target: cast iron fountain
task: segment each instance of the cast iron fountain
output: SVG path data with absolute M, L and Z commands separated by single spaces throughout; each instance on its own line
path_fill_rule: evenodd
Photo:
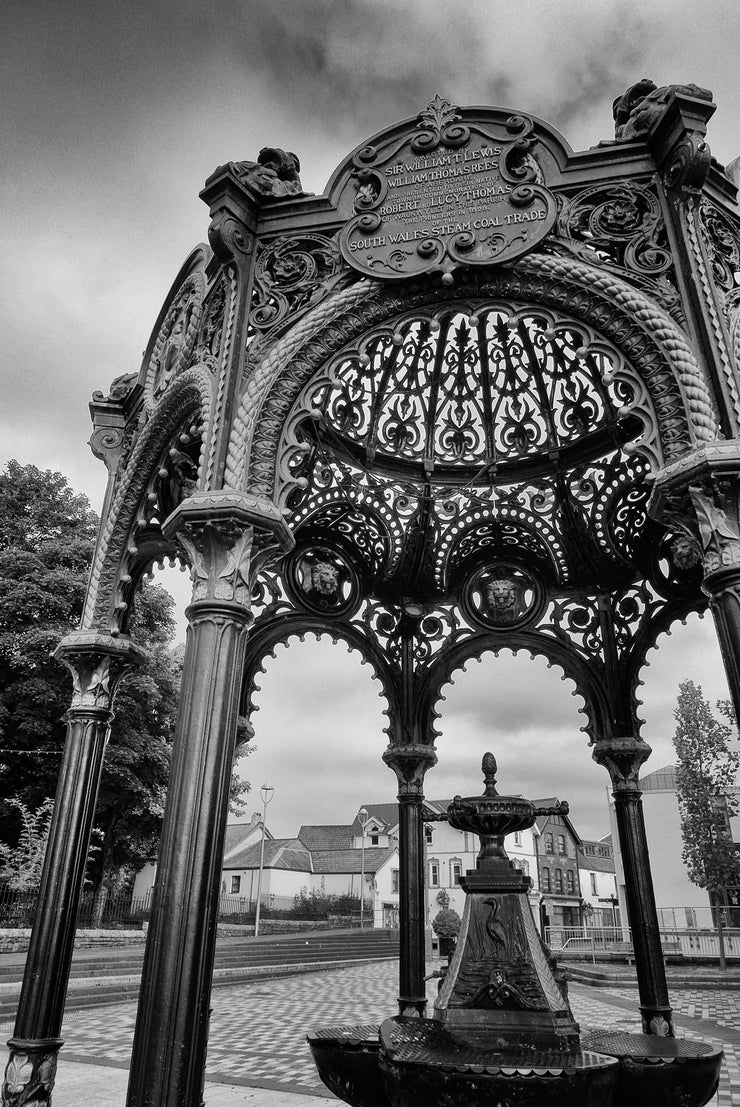
M 482 841 L 475 868 L 460 879 L 466 898 L 461 930 L 454 957 L 442 982 L 432 1018 L 389 1017 L 382 1025 L 320 1029 L 307 1036 L 321 1080 L 341 1099 L 355 1107 L 566 1107 L 652 1107 L 657 1103 L 679 1107 L 704 1107 L 717 1088 L 722 1051 L 709 1045 L 647 1035 L 594 1032 L 583 1042 L 569 1006 L 565 981 L 535 925 L 526 894 L 532 883 L 506 856 L 504 836 L 530 828 L 539 814 L 568 812 L 567 803 L 544 809 L 518 796 L 497 794 L 495 757 L 489 753 L 483 757 L 484 793 L 481 797 L 455 797 L 448 810 L 448 822 L 457 829 L 475 833 Z

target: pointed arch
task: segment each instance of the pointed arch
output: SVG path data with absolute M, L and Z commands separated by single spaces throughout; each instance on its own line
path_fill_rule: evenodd
M 108 513 L 102 523 L 91 572 L 86 602 L 81 625 L 83 629 L 100 629 L 116 634 L 121 632 L 133 590 L 145 569 L 157 558 L 174 552 L 159 530 L 162 519 L 154 520 L 149 494 L 156 500 L 156 481 L 161 462 L 184 426 L 196 416 L 204 422 L 208 420 L 212 406 L 212 377 L 205 367 L 195 365 L 178 376 L 168 389 L 158 406 L 141 428 L 125 466 L 117 481 Z M 136 542 L 146 530 L 146 547 L 140 550 Z

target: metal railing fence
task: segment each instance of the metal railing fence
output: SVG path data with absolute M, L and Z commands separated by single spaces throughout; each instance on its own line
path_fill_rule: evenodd
M 550 926 L 545 928 L 543 935 L 545 943 L 556 953 L 582 954 L 586 958 L 613 954 L 632 956 L 632 935 L 629 927 L 570 927 Z M 710 927 L 682 928 L 660 927 L 661 944 L 665 955 L 677 954 L 686 957 L 716 959 L 720 954 L 719 937 L 716 928 Z M 724 927 L 723 932 L 726 957 L 740 959 L 740 927 Z
M 261 896 L 260 914 L 263 919 L 289 918 L 298 921 L 314 921 L 324 919 L 337 927 L 359 925 L 360 917 L 359 900 L 348 897 L 296 896 L 283 896 L 267 893 Z M 96 903 L 91 892 L 83 894 L 77 925 L 79 930 L 100 927 L 106 929 L 140 929 L 149 920 L 153 894 L 151 890 L 142 896 L 135 897 L 128 893 L 115 897 L 107 896 L 103 905 Z M 38 891 L 14 891 L 6 885 L 0 885 L 0 929 L 29 928 L 33 923 L 37 907 Z M 256 909 L 256 898 L 224 893 L 219 898 L 218 918 L 220 922 L 238 925 L 253 925 Z M 372 904 L 366 900 L 365 907 L 366 922 L 372 925 Z

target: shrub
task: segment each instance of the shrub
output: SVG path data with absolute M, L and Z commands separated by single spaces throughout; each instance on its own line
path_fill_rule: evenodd
M 439 937 L 452 937 L 456 938 L 459 934 L 461 925 L 461 919 L 457 912 L 453 909 L 443 909 L 432 920 L 432 928 Z

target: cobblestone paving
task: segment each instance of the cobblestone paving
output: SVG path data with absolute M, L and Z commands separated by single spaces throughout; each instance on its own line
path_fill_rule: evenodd
M 213 1009 L 207 1067 L 208 1075 L 222 1082 L 306 1093 L 327 1094 L 316 1075 L 305 1040 L 305 1033 L 313 1027 L 379 1022 L 396 1011 L 397 967 L 391 962 L 214 989 L 212 996 Z M 683 1020 L 679 1035 L 693 1039 L 724 1041 L 726 1057 L 718 1094 L 711 1102 L 711 1107 L 739 1107 L 740 1099 L 740 991 L 675 991 L 670 995 L 676 1016 Z M 136 1011 L 135 1002 L 101 1008 L 69 1012 L 62 1032 L 66 1043 L 62 1054 L 72 1060 L 128 1066 Z M 640 1031 L 636 990 L 628 988 L 597 989 L 571 984 L 572 1009 L 583 1030 L 593 1027 Z M 707 1026 L 691 1029 L 691 1019 L 704 1019 L 718 1028 L 716 1034 L 707 1033 Z M 609 1002 L 612 996 L 635 1003 L 631 1010 Z M 437 987 L 430 981 L 429 996 L 432 1001 Z M 724 1029 L 738 1044 L 728 1041 Z

